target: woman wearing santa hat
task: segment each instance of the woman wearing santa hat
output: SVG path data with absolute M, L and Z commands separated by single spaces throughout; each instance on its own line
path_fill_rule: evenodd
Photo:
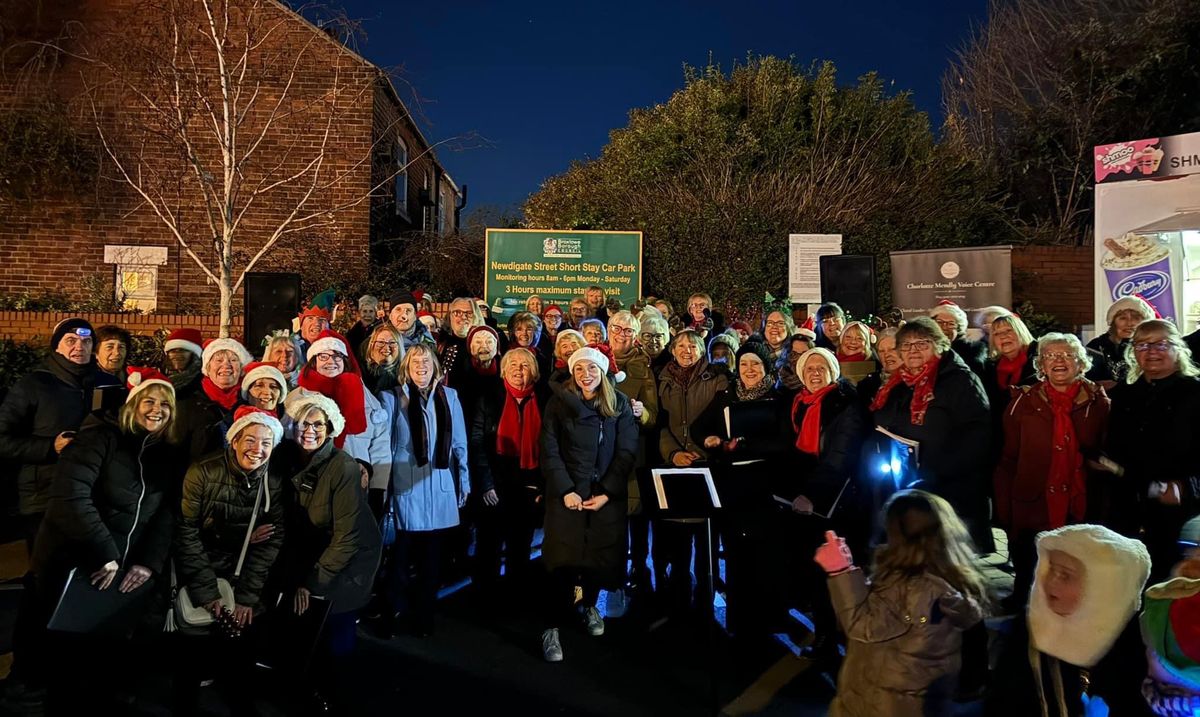
M 179 585 L 186 588 L 192 604 L 235 623 L 240 629 L 248 628 L 266 607 L 261 597 L 268 572 L 276 560 L 285 535 L 281 477 L 268 471 L 269 459 L 283 437 L 283 426 L 273 414 L 247 406 L 240 406 L 226 434 L 228 448 L 192 464 L 184 477 L 182 502 L 175 537 L 174 564 Z M 253 714 L 246 678 L 254 669 L 250 650 L 229 650 L 229 644 L 207 634 L 185 637 L 191 644 L 177 653 L 176 713 L 190 713 L 195 709 L 200 681 L 216 667 L 220 672 L 216 679 L 227 689 L 236 713 Z M 270 525 L 275 527 L 267 539 L 257 542 L 248 539 L 257 526 Z M 217 580 L 227 580 L 233 592 L 233 605 L 224 604 Z
M 541 637 L 544 659 L 554 662 L 564 659 L 558 628 L 571 622 L 582 622 L 591 636 L 603 635 L 605 627 L 595 603 L 600 589 L 615 589 L 624 584 L 626 568 L 626 545 L 627 481 L 635 463 L 639 429 L 628 399 L 614 387 L 623 376 L 612 375 L 615 365 L 606 346 L 587 346 L 572 353 L 568 361 L 572 381 L 550 398 L 542 421 L 541 468 L 546 482 L 543 560 L 551 576 L 551 593 L 547 595 L 546 628 Z M 576 585 L 582 586 L 582 602 L 574 603 Z
M 282 411 L 283 403 L 288 393 L 287 381 L 282 373 L 272 364 L 261 362 L 252 362 L 245 367 L 245 373 L 241 383 L 241 397 L 247 405 L 280 415 Z
M 1139 296 L 1134 295 L 1122 298 L 1111 304 L 1106 313 L 1108 328 L 1106 332 L 1097 336 L 1086 345 L 1092 360 L 1092 366 L 1086 378 L 1099 384 L 1108 390 L 1125 381 L 1129 368 L 1126 358 L 1126 350 L 1138 324 L 1156 318 L 1155 310 Z
M 46 625 L 72 570 L 85 576 L 97 589 L 131 593 L 162 574 L 174 524 L 168 497 L 179 495 L 177 486 L 186 467 L 170 439 L 175 415 L 175 391 L 167 376 L 152 368 L 128 367 L 127 375 L 128 397 L 116 416 L 90 414 L 58 462 L 45 518 L 41 525 L 32 560 L 33 600 L 24 602 L 18 619 L 29 638 L 16 643 L 14 667 L 27 685 L 45 684 L 51 651 L 57 660 L 86 660 L 88 667 L 71 671 L 70 691 L 78 692 L 84 685 L 111 688 L 122 679 L 86 644 L 72 643 L 70 650 L 56 651 L 54 636 L 46 634 Z M 50 705 L 61 708 L 69 690 L 59 691 L 51 684 Z M 103 692 L 82 689 L 91 698 Z
M 175 388 L 177 401 L 183 401 L 191 397 L 195 392 L 199 391 L 203 365 L 203 340 L 200 332 L 196 329 L 180 328 L 174 330 L 168 335 L 164 345 L 165 360 L 163 370 Z
M 332 399 L 338 406 L 346 422 L 345 431 L 334 440 L 336 446 L 346 451 L 352 457 L 372 464 L 372 489 L 386 488 L 392 457 L 389 441 L 390 422 L 377 397 L 368 391 L 361 377 L 361 371 L 344 337 L 328 328 L 310 346 L 306 355 L 307 362 L 301 371 L 298 390 L 288 397 L 295 401 L 311 392 L 320 393 Z
M 254 360 L 241 343 L 231 338 L 219 338 L 205 342 L 202 354 L 203 374 L 200 381 L 200 389 L 189 398 L 178 402 L 178 429 L 193 461 L 224 447 L 224 434 L 233 421 L 233 413 L 241 403 L 241 386 L 244 368 Z

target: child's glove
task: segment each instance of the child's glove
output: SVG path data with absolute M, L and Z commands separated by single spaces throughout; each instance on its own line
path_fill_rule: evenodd
M 844 539 L 837 536 L 834 531 L 830 530 L 825 532 L 826 542 L 817 549 L 814 559 L 829 575 L 835 575 L 848 570 L 853 567 L 853 559 L 852 554 Z
M 1083 693 L 1081 696 L 1084 709 L 1083 717 L 1109 717 L 1110 712 L 1109 708 L 1103 698 L 1098 696 L 1093 696 Z

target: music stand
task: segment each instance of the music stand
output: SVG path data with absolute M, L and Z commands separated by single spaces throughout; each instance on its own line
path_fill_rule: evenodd
M 692 466 L 684 468 L 669 467 L 653 468 L 638 472 L 644 509 L 649 517 L 685 524 L 704 523 L 703 556 L 696 555 L 697 564 L 702 557 L 708 566 L 707 591 L 708 601 L 703 610 L 706 627 L 706 642 L 709 653 L 711 700 L 712 715 L 719 712 L 715 659 L 713 660 L 715 620 L 713 601 L 715 597 L 714 574 L 717 568 L 713 560 L 712 518 L 722 507 L 709 467 Z

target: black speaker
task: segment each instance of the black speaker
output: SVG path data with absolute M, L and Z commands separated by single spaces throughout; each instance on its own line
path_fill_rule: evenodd
M 244 282 L 244 345 L 256 357 L 261 355 L 260 346 L 264 337 L 274 330 L 291 328 L 293 319 L 298 315 L 301 292 L 301 275 L 293 273 L 247 273 Z
M 820 267 L 821 297 L 823 302 L 837 302 L 853 319 L 861 319 L 876 312 L 875 271 L 875 257 L 865 255 L 827 255 L 819 257 Z

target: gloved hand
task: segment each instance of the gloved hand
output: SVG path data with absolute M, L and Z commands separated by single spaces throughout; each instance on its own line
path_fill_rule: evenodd
M 1109 708 L 1103 698 L 1098 696 L 1093 696 L 1083 693 L 1081 696 L 1084 709 L 1083 717 L 1109 717 L 1110 712 Z
M 851 552 L 844 539 L 837 536 L 834 531 L 830 530 L 825 532 L 826 542 L 817 549 L 814 559 L 830 576 L 846 571 L 853 567 L 853 558 Z

